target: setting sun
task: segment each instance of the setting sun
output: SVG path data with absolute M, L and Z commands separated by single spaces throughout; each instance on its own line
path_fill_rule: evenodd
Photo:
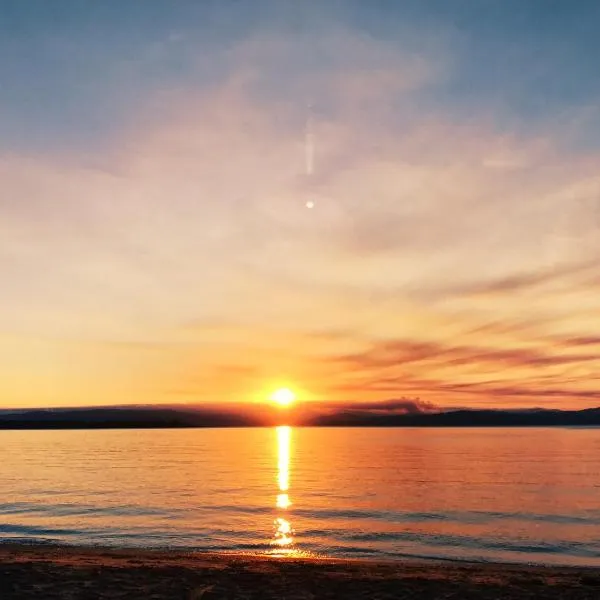
M 271 400 L 280 406 L 284 407 L 288 406 L 293 403 L 295 399 L 295 395 L 290 389 L 286 388 L 280 388 L 273 392 L 270 397 Z

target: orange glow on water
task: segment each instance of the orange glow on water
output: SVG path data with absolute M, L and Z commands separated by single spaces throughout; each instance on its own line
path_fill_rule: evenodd
M 410 429 L 398 430 L 283 428 L 176 430 L 11 431 L 2 434 L 12 459 L 0 462 L 0 481 L 4 481 L 2 518 L 7 528 L 76 531 L 75 536 L 56 534 L 59 542 L 78 540 L 85 544 L 93 543 L 87 532 L 91 529 L 110 536 L 165 527 L 163 518 L 146 509 L 159 504 L 164 514 L 176 517 L 168 524 L 184 537 L 206 527 L 209 542 L 224 527 L 229 527 L 232 549 L 249 538 L 262 552 L 281 559 L 304 556 L 335 556 L 346 535 L 374 533 L 368 546 L 386 551 L 392 546 L 387 540 L 402 540 L 408 531 L 423 541 L 397 546 L 419 554 L 448 554 L 435 545 L 440 536 L 466 537 L 475 542 L 496 537 L 508 541 L 504 547 L 486 552 L 486 557 L 497 561 L 530 560 L 531 553 L 509 551 L 510 545 L 563 539 L 564 546 L 596 548 L 600 531 L 594 519 L 600 476 L 595 458 L 600 448 L 598 430 L 552 429 Z M 288 491 L 279 490 L 280 468 L 287 470 Z M 409 521 L 384 519 L 391 512 L 406 515 Z M 465 548 L 451 547 L 448 555 L 464 557 Z M 249 509 L 224 513 L 223 508 L 235 505 Z M 558 561 L 564 556 L 545 554 L 543 560 Z M 564 559 L 585 563 L 586 557 L 568 556 Z M 439 519 L 421 519 L 423 513 L 444 516 Z M 358 512 L 355 518 L 344 516 L 345 508 Z M 464 515 L 477 514 L 477 519 L 463 519 Z M 30 510 L 38 506 L 48 506 L 44 511 Z M 500 513 L 508 518 L 484 517 Z M 311 533 L 326 529 L 326 536 Z

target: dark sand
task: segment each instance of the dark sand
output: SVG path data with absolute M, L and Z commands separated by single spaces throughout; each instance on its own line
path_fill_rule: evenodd
M 159 600 L 274 599 L 282 600 L 303 599 L 461 599 L 503 599 L 600 599 L 600 569 L 562 568 L 457 563 L 381 563 L 358 561 L 290 559 L 205 554 L 201 553 L 77 548 L 69 547 L 0 545 L 0 599 L 5 600 L 40 599 L 47 600 L 129 599 Z

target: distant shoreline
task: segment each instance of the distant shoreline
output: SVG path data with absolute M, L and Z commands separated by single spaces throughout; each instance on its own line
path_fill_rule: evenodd
M 301 424 L 286 423 L 278 424 L 246 425 L 124 425 L 120 424 L 114 425 L 94 424 L 57 426 L 53 424 L 14 426 L 7 426 L 0 423 L 0 431 L 82 431 L 97 430 L 101 431 L 118 430 L 166 430 L 189 429 L 269 429 L 282 426 L 288 426 L 297 429 L 307 429 L 311 428 L 326 429 L 343 429 L 347 428 L 360 429 L 494 429 L 578 429 L 582 430 L 595 429 L 600 429 L 600 425 L 538 424 L 515 424 L 509 425 L 503 424 L 451 425 L 425 425 L 355 424 L 325 425 Z
M 545 409 L 519 410 L 499 410 L 463 409 L 450 411 L 398 413 L 345 410 L 326 414 L 306 414 L 292 411 L 279 417 L 287 422 L 281 423 L 271 414 L 260 416 L 242 412 L 207 410 L 200 407 L 145 407 L 108 407 L 61 409 L 0 410 L 0 430 L 137 429 L 224 428 L 271 427 L 284 424 L 295 427 L 368 427 L 427 428 L 478 427 L 494 428 L 507 427 L 600 427 L 600 408 L 569 411 Z
M 25 600 L 42 597 L 49 598 L 74 597 L 81 598 L 176 599 L 214 600 L 239 597 L 282 598 L 352 598 L 361 599 L 430 597 L 449 598 L 514 599 L 554 597 L 569 600 L 598 598 L 600 594 L 600 569 L 592 567 L 521 566 L 512 564 L 423 561 L 380 562 L 351 559 L 330 559 L 284 558 L 170 550 L 147 550 L 4 543 L 0 545 L 0 578 L 3 583 L 3 600 Z

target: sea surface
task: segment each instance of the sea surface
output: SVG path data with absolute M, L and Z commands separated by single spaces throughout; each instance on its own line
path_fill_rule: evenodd
M 87 431 L 0 431 L 0 540 L 145 547 L 172 547 L 243 553 L 381 559 L 427 558 L 600 566 L 600 429 L 329 429 L 280 427 L 269 429 L 99 430 Z

